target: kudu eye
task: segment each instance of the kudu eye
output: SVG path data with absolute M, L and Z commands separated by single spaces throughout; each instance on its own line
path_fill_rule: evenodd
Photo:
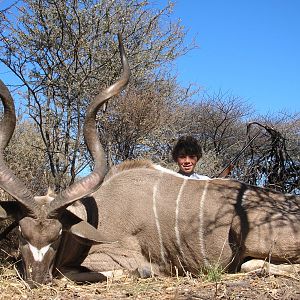
M 55 240 L 59 239 L 61 237 L 62 233 L 62 229 L 60 229 Z
M 63 231 L 61 228 L 58 233 L 56 233 L 58 234 L 54 236 L 53 239 L 50 240 L 51 245 L 52 244 L 56 242 L 57 242 L 57 241 L 61 236 Z
M 19 236 L 24 240 L 26 240 L 26 237 L 25 237 L 21 228 L 21 226 L 18 227 L 19 231 Z

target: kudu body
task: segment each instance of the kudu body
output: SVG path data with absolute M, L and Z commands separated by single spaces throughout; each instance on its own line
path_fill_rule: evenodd
M 182 274 L 189 272 L 195 274 L 202 268 L 217 264 L 231 271 L 237 271 L 246 257 L 264 259 L 277 263 L 300 263 L 300 201 L 298 196 L 286 195 L 227 179 L 196 180 L 187 178 L 149 162 L 126 162 L 114 168 L 105 176 L 106 161 L 96 130 L 95 118 L 98 110 L 107 100 L 118 93 L 127 84 L 130 72 L 121 41 L 120 43 L 123 71 L 121 78 L 113 85 L 100 93 L 88 107 L 84 128 L 85 139 L 95 163 L 93 172 L 57 195 L 48 194 L 44 197 L 35 197 L 12 173 L 5 165 L 2 154 L 13 132 L 15 120 L 12 98 L 2 82 L 0 88 L 4 111 L 0 132 L 0 186 L 15 198 L 17 202 L 1 202 L 0 217 L 13 216 L 19 223 L 20 231 L 20 249 L 24 264 L 24 275 L 26 279 L 41 283 L 50 282 L 57 269 L 62 273 L 74 280 L 92 281 L 104 279 L 100 272 L 121 269 L 138 272 L 140 276 L 145 277 L 155 274 Z
M 266 260 L 275 264 L 286 263 L 300 263 L 300 202 L 299 197 L 287 195 L 227 179 L 196 180 L 185 177 L 158 166 L 146 164 L 143 168 L 142 164 L 136 168 L 127 168 L 112 175 L 108 174 L 100 189 L 91 195 L 98 205 L 99 217 L 98 230 L 104 234 L 106 239 L 114 239 L 121 242 L 108 245 L 96 245 L 92 247 L 83 265 L 94 271 L 125 268 L 131 270 L 138 269 L 142 276 L 148 273 L 157 274 L 183 274 L 188 271 L 197 275 L 200 269 L 217 264 L 230 271 L 237 271 L 244 260 L 249 257 Z

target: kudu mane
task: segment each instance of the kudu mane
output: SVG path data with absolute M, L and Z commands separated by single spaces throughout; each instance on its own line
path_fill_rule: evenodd
M 106 181 L 112 177 L 118 174 L 127 170 L 136 169 L 146 168 L 155 169 L 155 165 L 150 160 L 144 159 L 142 160 L 127 160 L 123 162 L 118 165 L 113 166 L 109 171 L 105 177 L 104 181 Z

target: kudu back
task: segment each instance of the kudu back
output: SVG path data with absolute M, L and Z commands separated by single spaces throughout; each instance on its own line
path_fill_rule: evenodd
M 201 269 L 217 264 L 231 272 L 237 271 L 245 259 L 254 258 L 266 260 L 270 262 L 294 264 L 300 263 L 300 201 L 298 196 L 288 195 L 227 179 L 194 180 L 180 175 L 147 161 L 126 162 L 114 168 L 106 175 L 106 164 L 105 155 L 98 137 L 95 120 L 97 112 L 102 105 L 125 87 L 129 79 L 130 71 L 121 40 L 119 38 L 123 72 L 117 82 L 98 94 L 87 110 L 84 127 L 85 140 L 95 164 L 93 172 L 57 195 L 49 193 L 43 197 L 35 197 L 4 163 L 3 152 L 13 133 L 15 124 L 15 115 L 13 101 L 5 85 L 1 81 L 0 94 L 4 107 L 4 116 L 0 125 L 0 186 L 15 198 L 14 202 L 1 202 L 0 217 L 5 218 L 11 216 L 19 222 L 19 239 L 26 280 L 44 283 L 51 281 L 53 276 L 61 273 L 72 279 L 80 281 L 96 281 L 104 278 L 101 272 L 122 269 L 133 272 L 141 277 L 190 273 L 197 274 Z

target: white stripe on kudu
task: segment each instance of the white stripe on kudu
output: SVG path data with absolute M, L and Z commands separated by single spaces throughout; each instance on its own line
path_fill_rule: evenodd
M 30 249 L 32 253 L 33 257 L 35 261 L 40 262 L 42 261 L 45 255 L 49 249 L 50 248 L 50 244 L 41 248 L 42 249 L 39 249 L 34 246 L 32 246 L 29 242 L 28 244 Z
M 209 181 L 206 181 L 200 201 L 199 210 L 199 238 L 200 250 L 203 257 L 203 259 L 205 266 L 210 266 L 210 264 L 207 258 L 204 240 L 204 205 L 206 198 L 207 191 L 208 187 Z
M 163 172 L 160 172 L 160 176 L 158 180 L 156 182 L 153 187 L 153 209 L 155 220 L 156 225 L 159 239 L 161 256 L 165 264 L 166 264 L 165 251 L 164 249 L 162 237 L 160 225 L 157 210 L 157 203 L 156 203 L 158 191 L 158 188 L 160 181 L 161 176 L 162 178 Z
M 184 188 L 187 181 L 188 176 L 187 178 L 184 178 L 183 182 L 180 188 L 176 201 L 176 213 L 175 211 L 176 216 L 175 223 L 175 227 L 176 241 L 180 251 L 181 255 L 183 258 L 185 260 L 183 251 L 181 247 L 181 242 L 178 222 L 179 216 L 179 206 L 181 198 L 183 191 Z

